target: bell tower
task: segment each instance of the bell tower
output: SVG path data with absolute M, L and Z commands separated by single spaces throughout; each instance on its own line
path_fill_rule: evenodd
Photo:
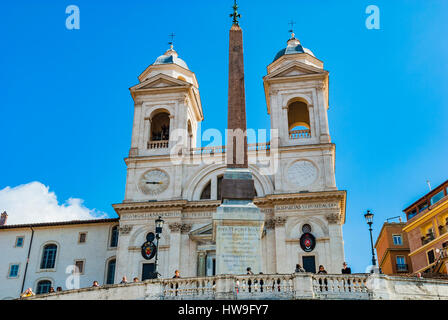
M 139 84 L 129 88 L 134 102 L 134 115 L 131 146 L 128 158 L 125 159 L 128 169 L 126 185 L 125 202 L 157 200 L 179 199 L 182 195 L 181 181 L 173 177 L 182 175 L 182 165 L 171 161 L 170 155 L 174 148 L 179 151 L 196 147 L 198 125 L 203 119 L 203 114 L 198 83 L 195 75 L 188 67 L 184 60 L 179 58 L 171 43 L 170 47 L 164 54 L 160 56 L 138 77 Z M 157 158 L 158 162 L 147 160 Z
M 331 142 L 329 131 L 327 114 L 328 106 L 328 71 L 323 69 L 323 62 L 316 58 L 310 50 L 303 47 L 299 40 L 295 38 L 295 34 L 291 33 L 291 37 L 287 42 L 287 47 L 279 51 L 272 62 L 267 68 L 268 73 L 263 79 L 268 111 L 271 117 L 271 128 L 279 129 L 280 146 L 315 144 L 323 144 Z
M 336 190 L 335 175 L 334 171 L 335 147 L 331 142 L 328 123 L 327 111 L 329 107 L 328 92 L 329 72 L 324 70 L 322 61 L 317 58 L 310 50 L 304 47 L 291 29 L 291 35 L 286 47 L 278 52 L 272 63 L 267 66 L 267 74 L 263 79 L 268 113 L 271 119 L 271 129 L 278 130 L 278 146 L 287 151 L 281 156 L 279 169 L 275 176 L 275 193 L 296 192 L 312 192 L 332 190 Z
M 203 120 L 203 115 L 198 84 L 195 74 L 189 70 L 187 65 L 178 55 L 171 44 L 171 48 L 163 54 L 138 77 L 140 83 L 129 89 L 134 100 L 134 120 L 130 155 L 146 156 L 169 153 L 169 149 L 175 144 L 171 136 L 174 130 L 185 130 L 187 138 L 185 141 L 186 147 L 196 147 L 196 133 L 199 122 Z

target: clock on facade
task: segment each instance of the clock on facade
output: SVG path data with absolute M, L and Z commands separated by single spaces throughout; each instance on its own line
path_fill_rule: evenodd
M 169 185 L 169 178 L 168 174 L 161 170 L 157 169 L 151 169 L 153 170 L 146 171 L 141 177 L 138 184 L 139 188 L 144 194 L 151 195 L 157 195 L 161 193 L 167 189 Z
M 305 187 L 310 185 L 316 181 L 317 177 L 317 169 L 313 163 L 309 161 L 304 160 L 300 160 L 295 162 L 288 168 L 287 173 L 287 177 L 290 182 L 295 185 L 299 187 Z

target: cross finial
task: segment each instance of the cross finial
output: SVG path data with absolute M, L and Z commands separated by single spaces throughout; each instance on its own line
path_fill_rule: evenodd
M 238 9 L 237 0 L 234 0 L 233 11 L 233 13 L 229 15 L 231 16 L 229 17 L 233 17 L 233 24 L 239 25 L 238 24 L 238 19 L 242 17 L 240 16 L 242 15 L 238 14 Z
M 173 33 L 172 32 L 169 36 L 171 39 L 172 40 L 168 43 L 171 47 L 172 50 L 173 47 L 175 34 Z
M 291 29 L 288 31 L 290 32 L 292 37 L 290 38 L 294 38 L 295 34 L 294 33 L 294 25 L 296 24 L 295 21 L 292 20 L 288 23 L 291 25 Z

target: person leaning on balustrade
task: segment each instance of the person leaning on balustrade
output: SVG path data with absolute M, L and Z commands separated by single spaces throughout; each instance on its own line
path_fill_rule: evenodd
M 299 264 L 296 264 L 295 273 L 303 273 L 307 271 Z
M 25 289 L 27 290 L 19 296 L 22 298 L 33 296 L 36 294 L 32 291 L 32 288 L 27 288 L 29 289 Z

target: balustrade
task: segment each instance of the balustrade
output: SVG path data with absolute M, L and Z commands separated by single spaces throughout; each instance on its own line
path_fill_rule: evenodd
M 168 148 L 169 146 L 169 140 L 160 140 L 156 141 L 148 141 L 147 148 L 150 149 L 157 149 Z
M 309 130 L 291 130 L 289 133 L 290 140 L 291 139 L 298 139 L 307 138 L 311 138 L 311 131 Z

